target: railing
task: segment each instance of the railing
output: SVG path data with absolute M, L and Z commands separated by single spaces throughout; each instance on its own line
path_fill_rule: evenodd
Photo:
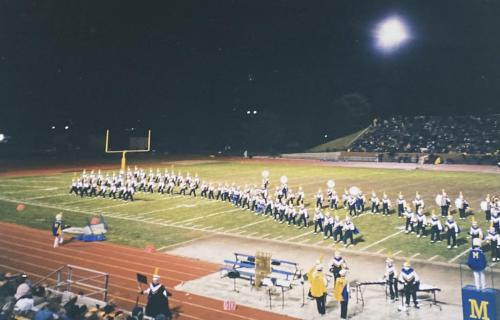
M 37 285 L 49 281 L 56 284 L 48 285 L 48 288 L 61 293 L 76 291 L 80 296 L 89 297 L 97 295 L 102 295 L 102 301 L 107 302 L 108 296 L 109 274 L 92 269 L 80 267 L 73 265 L 65 265 L 55 270 L 34 284 Z

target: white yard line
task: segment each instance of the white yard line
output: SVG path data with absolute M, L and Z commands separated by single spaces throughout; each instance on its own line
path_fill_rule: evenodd
M 394 256 L 395 256 L 401 253 L 403 251 L 401 250 L 397 251 L 396 252 L 391 255 Z
M 458 255 L 448 261 L 448 263 L 452 263 L 462 256 L 466 254 L 470 251 L 470 248 L 466 248 L 468 249 L 464 251 Z
M 268 221 L 266 220 L 262 220 L 260 221 L 254 222 L 243 226 L 228 230 L 225 232 L 231 232 L 243 229 L 248 227 L 251 226 L 262 223 Z
M 361 249 L 360 251 L 365 251 L 370 248 L 374 246 L 391 238 L 396 236 L 401 233 L 405 231 L 403 230 L 402 230 L 388 236 L 373 243 Z
M 313 244 L 316 246 L 324 242 L 326 240 L 321 240 L 315 243 Z
M 308 231 L 306 232 L 301 234 L 297 236 L 296 236 L 286 239 L 286 241 L 289 241 L 297 239 L 307 235 L 312 234 L 312 231 Z
M 69 194 L 67 193 L 63 193 L 59 194 L 56 194 L 44 196 L 40 196 L 27 198 L 23 199 L 28 201 L 31 200 L 42 199 L 56 197 L 65 196 Z
M 197 217 L 177 222 L 177 224 L 185 224 L 190 222 L 195 221 L 222 214 L 232 212 L 239 210 L 240 209 L 230 209 L 232 210 L 228 210 L 220 211 L 200 217 Z
M 420 253 L 417 253 L 413 255 L 409 258 L 411 259 L 415 259 L 414 258 L 420 255 Z
M 429 259 L 428 260 L 428 261 L 432 261 L 440 256 L 441 255 L 437 255 L 433 256 Z
M 381 253 L 385 250 L 387 249 L 385 248 L 383 248 L 379 250 L 374 253 L 379 254 Z
M 278 236 L 272 239 L 273 240 L 277 240 L 283 237 L 281 234 L 280 236 Z
M 271 235 L 272 234 L 266 234 L 259 237 L 262 238 L 263 238 L 263 239 Z

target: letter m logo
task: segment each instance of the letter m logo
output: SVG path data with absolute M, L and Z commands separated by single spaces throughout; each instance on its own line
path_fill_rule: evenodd
M 488 316 L 488 306 L 489 302 L 487 301 L 481 301 L 479 307 L 476 299 L 469 299 L 471 313 L 470 316 L 471 319 L 476 319 L 487 320 L 491 319 Z

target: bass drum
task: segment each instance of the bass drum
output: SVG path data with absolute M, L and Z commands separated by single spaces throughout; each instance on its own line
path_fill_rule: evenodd
M 488 203 L 487 201 L 483 201 L 480 203 L 480 207 L 483 211 L 487 211 L 488 209 Z
M 440 194 L 438 194 L 435 199 L 435 203 L 439 206 L 443 205 L 442 204 L 442 195 Z

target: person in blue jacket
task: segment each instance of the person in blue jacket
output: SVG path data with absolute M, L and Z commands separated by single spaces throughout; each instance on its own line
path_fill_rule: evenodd
M 485 275 L 484 271 L 487 265 L 486 257 L 484 253 L 481 249 L 481 239 L 476 237 L 473 241 L 473 246 L 469 253 L 468 257 L 467 264 L 472 270 L 474 275 L 475 285 L 477 290 L 480 291 L 485 289 Z

